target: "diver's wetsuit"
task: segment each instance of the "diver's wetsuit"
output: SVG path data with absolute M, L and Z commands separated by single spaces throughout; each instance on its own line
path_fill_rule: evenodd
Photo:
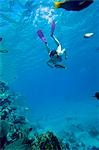
M 52 50 L 49 55 L 51 57 L 53 57 L 54 55 L 58 55 L 57 54 L 56 50 Z
M 60 62 L 62 61 L 62 57 L 58 55 L 58 54 L 56 50 L 52 50 L 49 55 L 51 59 L 52 58 L 56 55 L 57 61 Z

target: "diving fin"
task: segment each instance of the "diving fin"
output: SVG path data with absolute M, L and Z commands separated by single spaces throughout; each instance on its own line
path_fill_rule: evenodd
M 38 30 L 37 33 L 40 39 L 46 44 L 47 44 L 47 42 L 42 32 L 42 30 Z
M 51 35 L 53 35 L 55 28 L 55 23 L 56 22 L 52 21 L 51 26 Z

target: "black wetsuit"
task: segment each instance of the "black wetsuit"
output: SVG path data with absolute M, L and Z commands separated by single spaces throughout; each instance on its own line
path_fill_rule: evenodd
M 51 51 L 49 56 L 52 57 L 55 55 L 57 55 L 57 54 L 56 50 L 53 50 Z
M 49 56 L 51 57 L 49 58 L 53 58 L 55 54 L 56 55 L 57 55 L 57 57 L 57 61 L 60 62 L 62 61 L 62 57 L 60 56 L 59 55 L 58 57 L 57 52 L 56 50 L 53 50 L 51 51 Z

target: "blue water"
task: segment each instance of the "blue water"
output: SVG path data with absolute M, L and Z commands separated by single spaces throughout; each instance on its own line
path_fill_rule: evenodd
M 13 3 L 9 4 L 9 1 L 1 0 L 0 11 L 0 34 L 4 39 L 1 46 L 9 51 L 7 54 L 0 54 L 1 62 L 1 68 L 0 79 L 7 81 L 12 89 L 17 92 L 22 94 L 25 98 L 22 99 L 21 100 L 21 105 L 24 104 L 24 99 L 25 99 L 26 104 L 30 109 L 32 115 L 28 115 L 29 120 L 36 121 L 40 121 L 44 128 L 50 128 L 54 130 L 61 130 L 65 125 L 66 117 L 77 117 L 80 121 L 84 119 L 88 121 L 99 116 L 99 109 L 97 112 L 97 106 L 99 103 L 98 101 L 92 98 L 92 96 L 95 92 L 99 90 L 99 24 L 99 0 L 96 1 L 91 5 L 87 8 L 81 11 L 77 12 L 70 11 L 66 11 L 62 9 L 53 9 L 53 0 L 42 0 L 38 1 L 34 0 L 32 4 L 30 9 L 24 6 L 26 0 L 20 0 L 12 1 Z M 62 45 L 67 50 L 68 58 L 65 62 L 67 69 L 53 69 L 47 66 L 46 62 L 48 59 L 48 55 L 45 46 L 39 38 L 36 33 L 38 29 L 42 29 L 45 36 L 51 49 L 55 49 L 56 45 L 50 36 L 51 20 L 53 19 L 56 25 L 55 32 L 56 37 L 58 38 Z M 93 32 L 94 34 L 91 38 L 85 39 L 84 34 L 89 32 Z

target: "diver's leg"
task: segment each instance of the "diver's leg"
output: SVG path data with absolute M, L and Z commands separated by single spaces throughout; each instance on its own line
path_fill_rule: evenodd
M 54 40 L 57 46 L 61 45 L 57 38 L 53 35 L 51 35 L 51 36 Z
M 45 45 L 48 53 L 49 55 L 51 51 L 48 45 L 48 43 L 45 43 Z

